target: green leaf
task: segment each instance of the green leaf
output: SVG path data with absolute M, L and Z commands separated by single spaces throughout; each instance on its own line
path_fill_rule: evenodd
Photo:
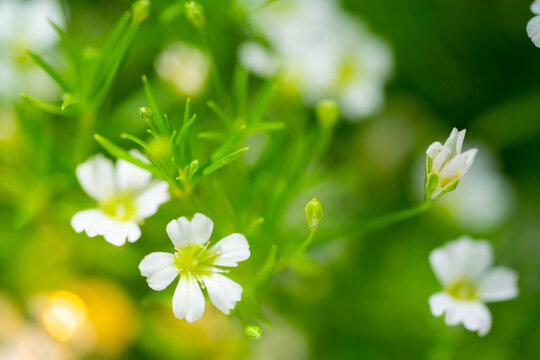
M 60 39 L 61 44 L 70 62 L 75 68 L 78 71 L 80 68 L 81 62 L 81 58 L 79 52 L 75 46 L 68 37 L 65 31 L 60 28 L 59 26 L 49 19 L 49 22 L 54 29 L 57 33 Z
M 277 255 L 277 248 L 276 244 L 273 244 L 268 255 L 265 260 L 262 266 L 255 275 L 253 279 L 252 286 L 252 291 L 256 292 L 268 281 L 275 271 Z
M 222 142 L 226 139 L 226 134 L 216 131 L 209 131 L 205 132 L 202 132 L 197 135 L 197 138 L 201 139 L 210 140 L 216 141 L 221 143 Z
M 140 146 L 148 152 L 150 153 L 150 150 L 149 145 L 142 140 L 132 135 L 124 133 L 123 133 L 119 136 L 123 139 L 126 139 L 131 141 L 135 143 Z
M 27 51 L 28 55 L 32 58 L 32 60 L 53 78 L 66 92 L 70 92 L 72 90 L 72 86 L 66 78 L 56 70 L 49 64 L 40 56 L 30 51 Z
M 277 79 L 272 79 L 267 82 L 259 92 L 254 100 L 246 117 L 246 123 L 254 122 L 260 119 L 265 111 L 266 111 L 273 97 L 275 91 Z
M 232 119 L 228 116 L 225 114 L 224 110 L 220 108 L 217 104 L 211 101 L 207 101 L 207 105 L 218 117 L 220 119 L 224 122 L 227 127 L 230 127 L 232 124 Z
M 125 150 L 107 139 L 95 133 L 94 137 L 99 144 L 108 152 L 113 156 L 120 159 L 130 162 L 134 165 L 144 169 L 150 172 L 156 176 L 160 176 L 152 165 L 145 162 L 135 157 Z
M 172 127 L 168 124 L 166 122 L 154 96 L 151 88 L 145 75 L 143 74 L 142 79 L 144 86 L 145 93 L 148 104 L 152 111 L 153 117 L 154 125 L 160 134 L 168 134 Z
M 245 152 L 250 149 L 247 147 L 245 147 L 229 154 L 211 163 L 203 168 L 200 172 L 204 176 L 205 176 L 225 166 L 236 159 Z
M 74 116 L 75 114 L 71 112 L 67 109 L 63 111 L 60 105 L 46 102 L 35 98 L 23 93 L 21 96 L 24 101 L 33 106 L 39 109 L 52 114 L 64 116 Z
M 236 116 L 239 116 L 244 113 L 247 99 L 247 95 L 248 83 L 249 79 L 248 72 L 241 65 L 237 65 L 235 69 L 234 75 L 233 86 L 233 92 L 235 103 Z
M 246 132 L 249 133 L 265 132 L 282 130 L 286 126 L 285 122 L 260 122 L 248 126 Z
M 439 176 L 435 173 L 431 173 L 427 175 L 425 185 L 425 199 L 427 200 L 431 199 L 432 196 L 439 183 Z

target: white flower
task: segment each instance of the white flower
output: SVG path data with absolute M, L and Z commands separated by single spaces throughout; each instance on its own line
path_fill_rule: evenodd
M 429 258 L 434 273 L 445 289 L 430 296 L 429 303 L 433 315 L 440 316 L 446 312 L 445 320 L 447 325 L 455 325 L 462 322 L 469 331 L 477 331 L 480 336 L 486 335 L 491 328 L 492 320 L 490 311 L 484 303 L 507 300 L 517 297 L 519 291 L 517 285 L 518 276 L 516 272 L 506 267 L 492 267 L 493 257 L 492 245 L 484 240 L 474 241 L 468 237 L 464 236 L 432 251 Z
M 531 38 L 536 47 L 540 47 L 540 0 L 535 0 L 531 6 L 531 10 L 536 16 L 531 19 L 528 23 L 526 28 L 528 36 Z
M 206 287 L 211 302 L 223 313 L 228 314 L 235 305 L 241 298 L 242 287 L 222 274 L 225 270 L 218 267 L 236 267 L 238 262 L 246 260 L 250 256 L 249 245 L 243 234 L 234 233 L 222 239 L 211 248 L 207 248 L 213 228 L 213 221 L 201 213 L 196 213 L 191 221 L 184 217 L 179 218 L 168 223 L 166 230 L 175 247 L 176 253 L 155 252 L 148 255 L 142 260 L 139 266 L 142 275 L 146 277 L 149 287 L 159 291 L 164 289 L 180 274 L 180 279 L 172 300 L 174 315 L 180 319 L 185 318 L 189 323 L 201 318 L 204 312 L 205 302 L 201 287 Z
M 252 41 L 242 44 L 239 49 L 239 58 L 243 65 L 260 76 L 267 77 L 281 71 L 285 83 L 293 86 L 299 93 L 306 104 L 313 106 L 323 99 L 332 99 L 337 101 L 344 116 L 352 120 L 371 115 L 382 107 L 384 100 L 384 85 L 392 72 L 393 62 L 392 53 L 387 44 L 369 32 L 363 23 L 342 10 L 336 0 L 285 0 L 268 5 L 253 13 L 249 19 L 254 28 L 267 39 L 271 50 Z
M 119 246 L 124 244 L 126 240 L 133 242 L 139 239 L 141 232 L 138 224 L 144 219 L 154 214 L 161 204 L 169 200 L 168 183 L 161 181 L 153 180 L 151 173 L 123 160 L 118 160 L 115 167 L 112 161 L 99 154 L 77 167 L 76 174 L 79 181 L 85 192 L 98 202 L 98 208 L 82 211 L 74 215 L 71 221 L 72 226 L 78 233 L 85 231 L 90 238 L 100 234 L 110 243 Z M 143 157 L 139 153 L 131 152 L 134 156 Z
M 209 72 L 210 66 L 210 62 L 206 54 L 196 47 L 183 42 L 177 42 L 170 45 L 160 53 L 156 60 L 155 65 L 156 70 L 160 77 L 171 84 L 181 95 L 195 96 L 200 94 L 204 88 Z
M 0 0 L 0 7 L 0 60 L 0 96 L 17 99 L 22 91 L 28 92 L 52 100 L 56 100 L 57 88 L 53 80 L 42 70 L 32 62 L 25 52 L 28 49 L 37 52 L 42 52 L 54 46 L 58 41 L 58 36 L 52 26 L 48 22 L 48 18 L 63 28 L 65 22 L 60 3 L 56 0 L 31 0 L 27 1 L 13 0 Z
M 435 142 L 429 146 L 426 152 L 426 170 L 425 193 L 426 199 L 434 199 L 446 192 L 454 190 L 462 176 L 465 174 L 472 164 L 477 153 L 477 149 L 471 149 L 463 153 L 461 152 L 466 130 L 458 131 L 455 127 L 443 146 L 440 142 Z

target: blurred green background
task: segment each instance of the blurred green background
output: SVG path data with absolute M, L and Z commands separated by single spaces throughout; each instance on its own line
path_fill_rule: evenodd
M 476 163 L 461 185 L 427 213 L 391 227 L 324 244 L 315 243 L 308 251 L 310 259 L 277 275 L 260 296 L 263 310 L 270 322 L 261 324 L 264 335 L 260 340 L 247 339 L 237 318 L 227 318 L 209 306 L 204 318 L 193 324 L 174 319 L 170 306 L 172 287 L 159 294 L 150 290 L 136 268 L 143 256 L 152 251 L 168 251 L 170 245 L 164 231 L 166 223 L 190 208 L 172 200 L 144 225 L 142 238 L 136 243 L 117 248 L 100 239 L 73 232 L 68 221 L 75 212 L 93 205 L 80 189 L 74 175 L 74 166 L 66 158 L 75 130 L 69 119 L 48 115 L 22 102 L 17 94 L 2 96 L 2 132 L 7 132 L 6 119 L 16 114 L 14 135 L 0 141 L 0 316 L 0 337 L 5 346 L 13 334 L 34 326 L 40 329 L 43 297 L 59 289 L 76 293 L 86 302 L 88 318 L 94 322 L 95 330 L 70 344 L 57 343 L 69 349 L 65 358 L 114 359 L 483 359 L 536 359 L 540 353 L 540 186 L 540 114 L 540 52 L 528 38 L 524 27 L 531 16 L 529 1 L 479 0 L 376 0 L 343 0 L 343 8 L 367 22 L 371 30 L 390 44 L 394 52 L 395 72 L 386 89 L 385 110 L 358 123 L 340 120 L 323 161 L 324 172 L 317 184 L 301 191 L 284 212 L 286 226 L 298 233 L 304 231 L 303 206 L 314 195 L 326 206 L 322 228 L 348 220 L 405 208 L 422 200 L 424 151 L 431 142 L 444 140 L 453 126 L 468 129 L 465 148 L 477 147 L 481 150 Z M 464 234 L 487 239 L 494 243 L 497 263 L 519 270 L 521 295 L 513 301 L 491 304 L 493 328 L 484 339 L 459 327 L 446 327 L 442 318 L 432 317 L 426 299 L 440 288 L 427 261 L 429 251 Z M 98 115 L 96 132 L 128 148 L 129 144 L 118 140 L 121 132 L 144 135 L 144 124 L 138 119 L 137 108 L 146 104 L 140 76 L 145 73 L 151 81 L 163 109 L 168 113 L 182 113 L 185 100 L 155 74 L 155 57 L 170 43 L 181 40 L 203 48 L 205 39 L 182 15 L 165 24 L 158 17 L 172 3 L 153 0 L 151 17 L 141 26 Z M 238 45 L 250 37 L 244 17 L 230 0 L 203 0 L 209 40 L 226 85 L 232 82 Z M 64 1 L 67 32 L 78 46 L 102 44 L 108 31 L 132 3 L 126 0 Z M 193 98 L 192 108 L 203 121 L 201 129 L 211 129 L 220 123 L 205 105 L 208 100 L 219 101 L 219 93 L 210 85 L 204 93 Z M 244 230 L 229 224 L 238 220 L 213 217 L 220 234 Z M 210 199 L 218 194 L 207 194 L 200 211 L 219 216 Z M 271 118 L 282 120 L 279 101 L 271 107 Z M 58 46 L 44 53 L 62 62 Z M 302 116 L 313 120 L 312 110 L 299 105 Z M 30 334 L 26 344 L 40 345 L 38 337 Z M 104 152 L 95 141 L 89 153 Z M 223 173 L 215 179 L 226 179 L 235 173 Z M 253 79 L 256 89 L 262 81 Z M 32 92 L 24 87 L 17 92 Z

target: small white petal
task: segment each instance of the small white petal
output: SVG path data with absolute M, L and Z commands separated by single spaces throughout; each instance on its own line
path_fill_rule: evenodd
M 492 322 L 491 314 L 489 310 L 486 305 L 481 302 L 468 302 L 460 304 L 460 321 L 464 324 L 465 328 L 471 331 L 478 331 L 479 336 L 484 336 L 488 333 L 491 328 Z
M 474 160 L 477 154 L 478 150 L 474 148 L 469 150 L 462 154 L 465 158 L 464 164 L 460 174 L 460 178 L 461 177 L 468 171 Z
M 447 148 L 442 148 L 437 154 L 433 160 L 433 164 L 432 167 L 433 171 L 438 172 L 439 172 L 444 164 L 450 159 L 451 153 L 449 149 Z
M 214 262 L 214 265 L 219 266 L 236 267 L 237 263 L 248 259 L 250 255 L 249 246 L 247 240 L 243 234 L 234 233 L 221 240 L 212 247 L 211 250 L 217 252 L 219 255 Z
M 243 290 L 241 286 L 227 277 L 220 274 L 212 274 L 212 275 L 203 277 L 203 280 L 208 292 L 209 297 L 212 303 L 223 313 L 229 315 L 230 310 L 235 307 L 236 302 L 240 300 Z
M 514 298 L 518 295 L 519 291 L 517 284 L 518 278 L 517 272 L 505 267 L 497 267 L 490 270 L 481 278 L 479 286 L 479 291 L 481 299 L 486 302 L 491 302 L 507 300 Z
M 139 239 L 141 234 L 140 229 L 136 222 L 131 221 L 119 222 L 107 216 L 105 213 L 98 209 L 92 209 L 79 212 L 72 217 L 71 224 L 75 231 L 79 233 L 85 231 L 90 238 L 99 235 L 104 236 L 106 241 L 107 241 L 114 245 L 119 246 L 124 244 L 127 238 L 128 242 L 133 242 Z
M 160 291 L 166 288 L 177 276 L 179 272 L 178 268 L 174 265 L 170 265 L 152 274 L 151 276 L 147 277 L 147 282 L 150 288 L 157 291 Z
M 156 213 L 160 205 L 168 201 L 170 197 L 168 190 L 168 183 L 161 181 L 156 181 L 136 197 L 135 202 L 137 210 L 137 219 L 144 219 L 151 216 Z
M 76 167 L 76 175 L 79 182 L 86 193 L 96 200 L 100 201 L 107 197 L 114 192 L 115 181 L 114 174 L 114 170 L 112 161 L 106 158 L 102 154 L 98 154 Z
M 456 155 L 458 155 L 461 153 L 464 140 L 466 133 L 466 129 L 464 129 L 458 133 L 458 137 L 456 143 Z
M 173 312 L 178 319 L 186 318 L 187 322 L 192 322 L 201 318 L 204 312 L 205 302 L 203 294 L 197 281 L 192 276 L 181 276 L 177 287 L 174 293 L 172 302 L 173 304 Z
M 120 191 L 131 190 L 137 191 L 142 189 L 148 185 L 152 178 L 152 174 L 146 170 L 140 168 L 124 160 L 119 159 L 116 164 L 116 177 L 118 188 Z
M 540 15 L 540 0 L 535 0 L 531 5 L 530 10 L 535 14 Z
M 527 27 L 526 28 L 528 36 L 529 36 L 536 47 L 540 47 L 540 16 L 535 16 L 527 23 Z
M 178 217 L 180 218 L 171 221 L 167 224 L 166 229 L 168 235 L 175 247 L 180 248 L 187 246 L 191 242 L 192 236 L 192 229 L 191 224 L 186 217 Z
M 444 148 L 448 149 L 450 152 L 450 156 L 454 156 L 456 153 L 456 149 L 457 141 L 459 136 L 459 132 L 455 126 L 452 130 L 450 135 L 446 141 L 444 145 Z
M 452 179 L 456 178 L 456 179 L 461 177 L 465 168 L 466 154 L 464 153 L 451 158 L 442 168 L 439 175 L 443 179 Z
M 439 152 L 443 149 L 443 145 L 439 142 L 435 142 L 429 146 L 426 152 L 426 155 L 430 157 L 433 160 Z
M 213 227 L 213 223 L 211 219 L 204 215 L 200 213 L 196 213 L 191 220 L 192 236 L 191 242 L 195 244 L 203 245 L 205 243 L 209 240 L 212 233 Z
M 143 258 L 139 265 L 139 269 L 142 275 L 146 277 L 149 276 L 158 271 L 173 264 L 174 262 L 174 255 L 170 253 L 162 252 L 154 252 L 149 254 Z
M 469 279 L 470 280 L 476 280 L 479 275 L 491 266 L 493 259 L 493 249 L 491 244 L 484 240 L 480 240 L 474 241 L 465 235 L 456 240 L 450 242 L 439 248 L 432 251 L 430 255 L 430 262 L 435 273 L 440 282 L 445 286 L 455 280 Z
M 430 309 L 433 315 L 437 317 L 441 316 L 452 304 L 454 300 L 453 300 L 451 296 L 445 292 L 439 292 L 432 295 L 429 299 L 429 303 Z

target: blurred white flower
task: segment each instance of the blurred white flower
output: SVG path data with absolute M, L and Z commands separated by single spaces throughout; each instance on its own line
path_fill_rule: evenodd
M 454 127 L 451 133 L 443 146 L 440 142 L 435 142 L 429 146 L 426 152 L 426 170 L 425 195 L 426 199 L 434 199 L 446 192 L 454 190 L 462 176 L 466 173 L 472 164 L 477 153 L 477 149 L 471 149 L 463 153 L 461 152 L 466 130 L 459 131 Z
M 453 219 L 460 228 L 476 232 L 492 231 L 500 227 L 511 215 L 515 209 L 516 201 L 515 192 L 510 182 L 499 169 L 496 156 L 486 147 L 481 144 L 476 144 L 480 150 L 475 158 L 473 167 L 467 172 L 467 176 L 460 181 L 459 190 L 441 199 L 438 205 L 444 208 L 449 216 Z
M 12 99 L 17 98 L 23 90 L 48 98 L 52 96 L 50 92 L 57 93 L 54 81 L 29 58 L 24 52 L 28 49 L 38 52 L 49 49 L 57 43 L 58 37 L 52 26 L 48 22 L 48 18 L 62 27 L 65 23 L 60 4 L 55 0 L 31 0 L 27 1 L 13 0 L 1 0 L 0 5 L 0 57 L 0 96 Z
M 249 245 L 244 235 L 237 233 L 232 234 L 224 238 L 208 249 L 209 241 L 213 228 L 213 221 L 201 213 L 196 213 L 190 222 L 185 216 L 179 218 L 168 223 L 166 230 L 175 247 L 176 253 L 155 252 L 148 255 L 142 260 L 139 266 L 142 275 L 146 277 L 149 287 L 158 291 L 164 290 L 179 274 L 180 279 L 172 300 L 174 314 L 179 319 L 185 318 L 189 323 L 201 318 L 204 312 L 205 302 L 201 287 L 206 287 L 210 300 L 219 310 L 228 315 L 230 311 L 240 299 L 243 290 L 241 286 L 221 273 L 228 272 L 218 267 L 236 267 L 238 262 L 246 260 L 250 256 Z
M 170 83 L 180 94 L 190 96 L 195 96 L 200 94 L 204 89 L 209 72 L 210 66 L 210 62 L 206 54 L 194 46 L 183 42 L 175 42 L 162 51 L 158 56 L 155 62 L 156 71 L 163 80 Z
M 362 22 L 343 11 L 337 2 L 332 0 L 285 0 L 265 6 L 251 15 L 250 20 L 254 28 L 268 40 L 271 49 L 266 49 L 263 45 L 250 41 L 241 45 L 239 49 L 239 57 L 242 64 L 258 75 L 266 77 L 281 71 L 286 81 L 294 86 L 308 105 L 313 106 L 320 100 L 327 98 L 337 101 L 344 116 L 353 120 L 371 115 L 382 107 L 384 100 L 384 86 L 392 71 L 393 65 L 392 53 L 388 45 L 370 32 Z
M 506 267 L 492 267 L 493 259 L 493 249 L 491 244 L 484 240 L 474 241 L 468 237 L 464 236 L 432 251 L 429 258 L 434 273 L 443 286 L 444 290 L 436 293 L 429 298 L 429 304 L 433 315 L 438 317 L 446 313 L 445 318 L 446 325 L 455 325 L 461 323 L 470 331 L 477 331 L 480 336 L 484 336 L 490 331 L 492 323 L 491 313 L 485 303 L 512 299 L 516 297 L 519 291 L 517 285 L 518 273 Z
M 168 183 L 161 181 L 153 180 L 151 173 L 123 160 L 118 160 L 115 167 L 112 161 L 99 154 L 77 167 L 76 172 L 78 180 L 85 192 L 98 202 L 99 207 L 95 209 L 84 210 L 75 214 L 71 220 L 72 227 L 79 233 L 85 231 L 90 238 L 101 234 L 106 241 L 118 246 L 123 245 L 126 241 L 133 242 L 139 239 L 141 232 L 138 224 L 144 219 L 154 214 L 160 205 L 169 200 Z M 142 155 L 132 152 L 137 156 L 142 157 Z
M 531 10 L 536 16 L 531 19 L 528 23 L 526 29 L 528 35 L 536 47 L 540 47 L 540 0 L 535 0 L 531 6 Z

